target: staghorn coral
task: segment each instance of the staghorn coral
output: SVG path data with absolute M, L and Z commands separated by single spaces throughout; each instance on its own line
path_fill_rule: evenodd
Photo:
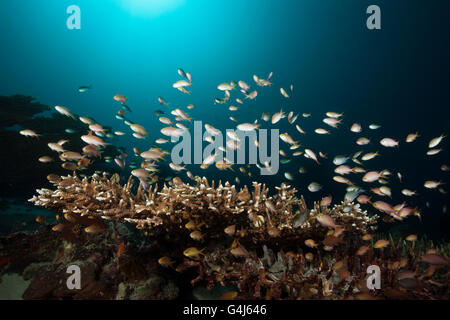
M 244 242 L 257 244 L 286 242 L 299 239 L 322 236 L 327 230 L 315 218 L 320 214 L 329 214 L 346 232 L 364 233 L 373 227 L 378 216 L 370 217 L 357 206 L 352 204 L 336 206 L 332 209 L 322 208 L 316 203 L 313 210 L 309 211 L 303 197 L 296 198 L 296 188 L 283 184 L 278 187 L 275 195 L 269 197 L 269 189 L 264 185 L 254 182 L 252 192 L 246 186 L 239 190 L 228 183 L 209 184 L 206 178 L 197 178 L 196 185 L 192 186 L 175 179 L 170 186 L 165 185 L 159 190 L 157 184 L 145 191 L 140 184 L 135 193 L 133 191 L 133 181 L 131 177 L 125 185 L 120 185 L 117 174 L 110 179 L 106 173 L 81 179 L 75 174 L 67 177 L 52 176 L 50 180 L 56 186 L 56 190 L 42 189 L 38 190 L 38 195 L 29 200 L 36 205 L 63 212 L 69 212 L 89 217 L 133 223 L 140 229 L 165 232 L 188 236 L 190 228 L 201 230 L 203 237 L 209 240 L 227 238 L 224 228 L 235 225 L 235 233 Z M 193 223 L 193 228 L 184 227 L 189 222 Z M 348 205 L 351 209 L 347 210 Z

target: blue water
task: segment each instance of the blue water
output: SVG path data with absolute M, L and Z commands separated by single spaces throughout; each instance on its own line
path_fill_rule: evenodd
M 0 5 L 0 95 L 22 94 L 29 95 L 50 106 L 61 105 L 68 107 L 75 113 L 93 118 L 102 125 L 129 132 L 126 125 L 114 117 L 120 105 L 111 98 L 118 93 L 126 95 L 133 112 L 126 117 L 145 126 L 150 132 L 149 140 L 143 141 L 127 136 L 114 138 L 111 142 L 118 146 L 125 146 L 129 154 L 134 145 L 144 151 L 154 139 L 159 138 L 161 125 L 152 112 L 161 108 L 167 115 L 173 106 L 184 108 L 189 102 L 197 106 L 189 115 L 219 129 L 234 128 L 235 124 L 227 118 L 232 114 L 225 105 L 214 105 L 214 98 L 223 96 L 216 88 L 220 82 L 243 80 L 255 87 L 252 74 L 265 78 L 272 70 L 274 86 L 270 88 L 258 88 L 259 96 L 253 101 L 246 101 L 236 116 L 240 122 L 249 122 L 261 117 L 262 112 L 274 113 L 280 110 L 312 113 L 312 118 L 300 119 L 301 127 L 309 133 L 303 137 L 290 128 L 289 132 L 305 146 L 328 153 L 330 160 L 337 154 L 351 154 L 359 150 L 382 151 L 377 140 L 387 136 L 402 140 L 399 150 L 382 150 L 384 156 L 373 161 L 370 166 L 402 171 L 410 189 L 419 191 L 420 197 L 411 201 L 411 205 L 423 207 L 430 226 L 444 233 L 448 230 L 448 216 L 442 225 L 442 205 L 449 205 L 448 196 L 435 191 L 423 190 L 423 180 L 448 180 L 448 175 L 438 168 L 449 159 L 447 140 L 442 145 L 444 152 L 432 158 L 425 155 L 428 140 L 450 130 L 449 55 L 448 1 L 375 1 L 382 9 L 382 29 L 371 31 L 366 28 L 366 9 L 373 1 L 326 0 L 308 1 L 210 1 L 170 0 L 162 1 L 126 0 L 103 1 L 73 0 L 1 0 Z M 329 161 L 318 167 L 302 156 L 282 168 L 276 177 L 253 177 L 274 186 L 286 180 L 282 174 L 286 171 L 292 172 L 296 179 L 293 184 L 311 201 L 331 192 L 337 200 L 344 196 L 344 188 L 331 180 L 334 167 Z M 330 136 L 320 136 L 313 133 L 316 127 L 328 128 L 321 120 L 326 111 L 345 112 L 342 128 Z M 185 95 L 171 87 L 179 78 L 176 69 L 181 67 L 193 75 L 192 96 Z M 81 8 L 81 30 L 68 30 L 66 26 L 66 8 L 74 3 Z M 367 149 L 355 146 L 356 135 L 347 130 L 353 122 L 360 122 L 366 128 L 362 135 L 374 140 Z M 211 178 L 233 178 L 229 173 L 191 168 L 193 174 L 206 174 Z M 324 185 L 323 193 L 309 194 L 305 187 L 314 180 Z M 405 135 L 417 131 L 421 133 L 421 140 L 411 146 L 404 143 Z M 280 96 L 278 87 L 287 88 L 294 83 L 294 93 L 288 101 Z M 395 204 L 407 199 L 399 195 L 400 185 L 394 181 L 392 187 L 397 189 Z M 369 123 L 382 124 L 381 130 L 368 132 Z M 163 96 L 170 104 L 170 108 L 159 105 L 157 96 Z M 93 88 L 85 93 L 78 93 L 77 87 L 90 84 Z M 274 126 L 284 132 L 288 125 L 285 120 Z M 300 164 L 310 171 L 305 175 L 298 174 Z M 251 182 L 249 178 L 241 177 L 241 182 Z

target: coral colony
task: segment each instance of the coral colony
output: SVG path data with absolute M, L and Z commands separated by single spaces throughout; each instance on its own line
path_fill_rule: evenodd
M 371 233 L 376 230 L 377 215 L 370 216 L 353 202 L 330 206 L 327 200 L 314 204 L 312 209 L 308 209 L 303 197 L 297 198 L 295 189 L 285 184 L 278 186 L 276 194 L 269 196 L 269 188 L 254 181 L 251 191 L 246 186 L 238 190 L 228 183 L 209 183 L 206 178 L 196 177 L 196 186 L 188 185 L 176 178 L 160 189 L 156 184 L 145 191 L 141 184 L 134 189 L 132 176 L 125 185 L 121 185 L 117 174 L 110 177 L 106 173 L 82 179 L 76 175 L 63 177 L 51 175 L 47 178 L 56 186 L 56 190 L 42 189 L 30 201 L 37 205 L 64 213 L 65 220 L 52 228 L 60 233 L 71 229 L 77 224 L 89 233 L 103 233 L 108 226 L 104 221 L 115 221 L 132 223 L 148 235 L 163 234 L 180 243 L 193 245 L 184 250 L 158 259 L 161 265 L 175 268 L 179 273 L 193 267 L 197 268 L 198 276 L 190 282 L 206 281 L 210 289 L 217 283 L 224 285 L 235 285 L 238 290 L 225 293 L 223 298 L 278 299 L 334 299 L 429 298 L 448 295 L 448 261 L 442 256 L 449 254 L 449 247 L 438 248 L 411 237 L 397 241 L 377 239 Z M 382 277 L 381 290 L 369 292 L 366 282 L 367 268 L 372 265 L 380 266 Z

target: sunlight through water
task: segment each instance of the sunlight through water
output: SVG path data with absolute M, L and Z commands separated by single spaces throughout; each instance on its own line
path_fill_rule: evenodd
M 120 0 L 121 4 L 125 10 L 129 11 L 133 15 L 137 16 L 152 17 L 156 17 L 168 12 L 172 11 L 178 8 L 184 4 L 185 0 Z

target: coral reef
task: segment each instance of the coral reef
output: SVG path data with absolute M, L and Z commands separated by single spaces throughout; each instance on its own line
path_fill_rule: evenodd
M 162 277 L 156 273 L 155 263 L 144 263 L 142 257 L 136 257 L 132 242 L 126 246 L 121 245 L 124 237 L 129 234 L 124 227 L 119 225 L 109 228 L 100 235 L 92 235 L 74 231 L 72 236 L 68 238 L 69 231 L 56 233 L 46 224 L 33 234 L 16 233 L 0 238 L 0 281 L 10 279 L 6 276 L 12 274 L 21 275 L 29 284 L 21 297 L 25 299 L 117 299 L 121 298 L 132 299 L 175 299 L 178 295 L 178 289 L 173 282 Z M 68 276 L 66 268 L 71 265 L 76 265 L 80 267 L 81 273 L 81 290 L 71 290 L 67 288 L 66 283 Z M 125 247 L 127 250 L 117 250 Z M 143 259 L 149 259 L 144 254 Z
M 272 196 L 266 186 L 254 182 L 252 191 L 245 186 L 239 190 L 228 183 L 210 183 L 204 178 L 196 177 L 196 185 L 189 185 L 176 178 L 160 189 L 156 184 L 144 191 L 141 183 L 135 188 L 132 177 L 122 186 L 118 175 L 110 176 L 106 173 L 82 179 L 75 174 L 67 176 L 51 176 L 49 180 L 57 189 L 40 189 L 30 202 L 65 214 L 65 219 L 57 229 L 63 234 L 68 230 L 72 230 L 71 224 L 75 221 L 87 226 L 86 231 L 103 229 L 102 225 L 115 222 L 135 224 L 146 235 L 158 239 L 158 255 L 168 254 L 157 261 L 164 267 L 170 267 L 178 260 L 177 272 L 195 269 L 197 274 L 190 284 L 205 283 L 209 289 L 219 284 L 225 287 L 232 285 L 238 289 L 234 297 L 246 299 L 429 299 L 450 297 L 448 282 L 450 274 L 448 270 L 450 249 L 448 244 L 437 247 L 432 243 L 412 237 L 407 239 L 387 240 L 373 235 L 379 217 L 362 210 L 358 204 L 343 202 L 330 207 L 314 203 L 313 208 L 308 209 L 303 197 L 298 198 L 293 187 L 282 184 Z M 377 265 L 381 269 L 383 289 L 369 292 L 366 285 L 367 269 L 371 265 Z M 136 282 L 132 289 L 129 284 L 121 286 L 117 297 L 136 297 L 136 290 L 152 279 L 147 278 L 144 282 Z M 178 247 L 183 242 L 183 252 L 164 247 L 164 239 Z M 197 246 L 205 247 L 198 251 Z
M 29 200 L 35 204 L 60 212 L 70 212 L 85 216 L 132 223 L 136 224 L 138 229 L 164 232 L 188 238 L 192 230 L 201 230 L 202 238 L 213 239 L 222 239 L 237 235 L 244 242 L 261 244 L 286 242 L 324 234 L 327 230 L 316 218 L 321 215 L 331 217 L 336 225 L 343 225 L 336 239 L 345 232 L 358 233 L 365 233 L 375 228 L 377 216 L 370 216 L 364 211 L 360 210 L 359 206 L 351 204 L 339 205 L 329 209 L 316 203 L 313 210 L 308 210 L 304 199 L 295 197 L 296 189 L 284 184 L 277 188 L 277 194 L 269 197 L 269 190 L 266 186 L 254 182 L 252 192 L 245 186 L 240 191 L 228 183 L 216 185 L 213 181 L 210 185 L 206 178 L 197 178 L 197 183 L 195 187 L 174 178 L 170 186 L 165 185 L 159 191 L 157 185 L 151 186 L 147 193 L 140 184 L 135 194 L 132 190 L 133 182 L 131 177 L 124 186 L 119 183 L 117 176 L 110 179 L 106 172 L 102 175 L 93 175 L 91 179 L 86 178 L 80 179 L 74 172 L 73 176 L 53 177 L 52 183 L 56 186 L 57 190 L 43 189 L 38 190 L 38 195 Z M 223 230 L 230 226 L 232 230 L 228 233 Z
M 32 97 L 20 95 L 14 95 L 9 97 L 4 96 L 0 96 L 0 130 L 2 131 L 6 128 L 17 124 L 23 126 L 26 124 L 28 124 L 31 118 L 40 113 L 50 110 L 49 106 L 41 104 Z
M 237 285 L 241 299 L 359 299 L 363 300 L 388 299 L 450 299 L 448 264 L 429 264 L 421 260 L 422 255 L 439 253 L 447 258 L 450 254 L 450 245 L 435 248 L 432 242 L 421 242 L 416 246 L 407 243 L 403 240 L 396 241 L 391 239 L 391 246 L 383 251 L 371 248 L 363 255 L 359 254 L 355 248 L 363 246 L 362 242 L 354 239 L 339 245 L 331 252 L 298 249 L 297 252 L 282 250 L 276 253 L 264 246 L 260 256 L 254 253 L 239 258 L 233 257 L 223 248 L 218 248 L 197 261 L 186 260 L 185 264 L 197 267 L 199 276 L 191 282 L 206 281 L 211 289 L 216 283 Z M 381 271 L 381 290 L 368 290 L 366 269 L 371 265 L 378 265 Z M 365 244 L 371 246 L 370 242 Z

